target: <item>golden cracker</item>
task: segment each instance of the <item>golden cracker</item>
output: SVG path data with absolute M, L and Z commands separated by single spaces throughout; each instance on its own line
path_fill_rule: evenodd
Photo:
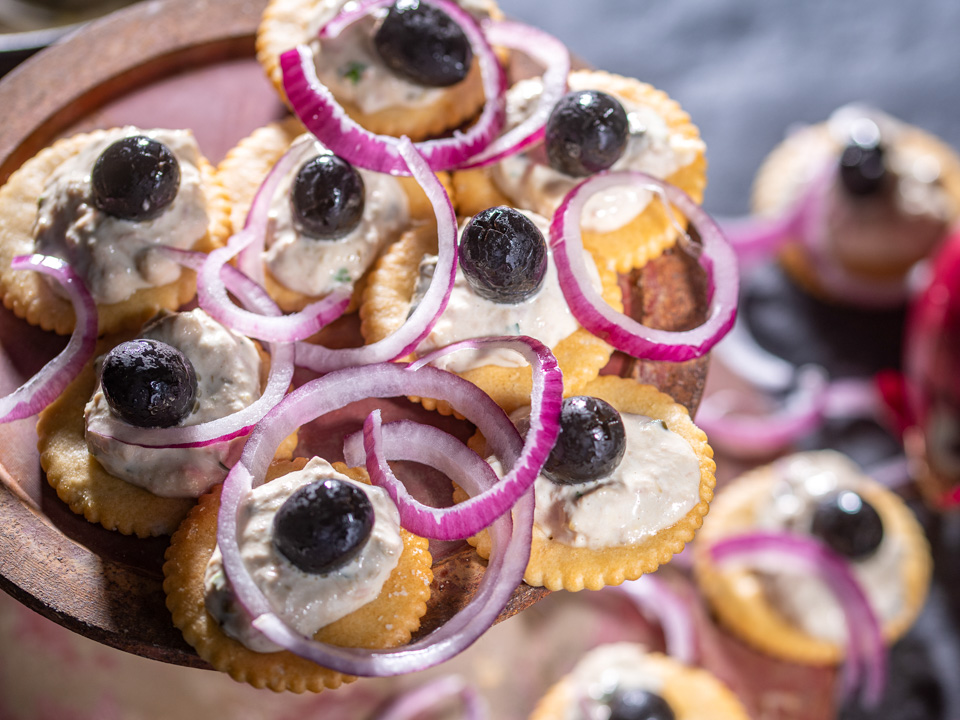
M 34 252 L 33 226 L 36 218 L 37 202 L 49 177 L 61 163 L 80 152 L 88 143 L 100 140 L 108 131 L 99 130 L 88 134 L 82 134 L 59 140 L 33 157 L 14 173 L 0 190 L 0 292 L 5 306 L 30 323 L 60 334 L 69 334 L 74 330 L 75 316 L 71 303 L 58 295 L 38 273 L 31 271 L 14 271 L 9 267 L 13 257 Z M 102 335 L 136 329 L 162 309 L 175 310 L 193 298 L 196 292 L 194 271 L 183 269 L 178 280 L 166 285 L 139 290 L 122 302 L 98 305 L 99 330 Z M 200 168 L 210 223 L 207 235 L 198 241 L 193 249 L 208 252 L 223 243 L 228 236 L 225 199 L 215 185 L 215 169 L 201 157 Z
M 448 88 L 433 102 L 425 106 L 407 107 L 397 106 L 370 113 L 364 113 L 353 103 L 337 98 L 349 117 L 373 133 L 397 136 L 407 135 L 413 142 L 439 136 L 462 125 L 477 115 L 484 104 L 484 97 L 478 62 L 475 60 L 470 71 L 464 80 Z M 258 30 L 256 42 L 257 58 L 279 94 L 286 101 L 279 59 L 284 52 L 309 40 L 309 26 L 321 0 L 272 0 L 263 13 Z M 491 2 L 491 17 L 500 17 L 500 13 Z
M 688 443 L 698 458 L 700 470 L 699 502 L 675 524 L 636 544 L 596 549 L 572 547 L 549 539 L 538 527 L 534 527 L 530 559 L 523 580 L 530 586 L 542 586 L 552 590 L 578 591 L 583 589 L 596 590 L 609 585 L 616 585 L 652 572 L 683 550 L 686 543 L 692 540 L 709 510 L 716 482 L 713 452 L 703 431 L 694 425 L 686 408 L 652 386 L 615 376 L 600 376 L 583 387 L 581 393 L 603 399 L 621 412 L 644 415 L 663 421 L 666 428 L 676 433 Z M 492 542 L 485 531 L 470 540 L 482 557 L 489 558 Z M 483 439 L 476 434 L 469 445 L 483 454 Z M 468 497 L 458 487 L 453 500 L 460 502 Z
M 713 675 L 706 670 L 685 665 L 659 653 L 648 653 L 646 660 L 654 670 L 657 679 L 662 685 L 660 695 L 667 701 L 677 720 L 750 720 L 746 710 L 731 690 Z M 552 686 L 541 699 L 530 716 L 530 720 L 563 720 L 569 716 L 569 709 L 577 706 L 579 701 L 573 679 L 567 676 Z
M 792 662 L 814 665 L 832 665 L 842 661 L 846 653 L 845 647 L 809 635 L 796 627 L 769 602 L 758 575 L 744 569 L 720 569 L 710 560 L 709 551 L 712 544 L 723 537 L 749 531 L 756 526 L 755 517 L 762 502 L 770 496 L 778 477 L 774 465 L 767 465 L 747 472 L 723 490 L 714 503 L 710 521 L 701 532 L 695 552 L 695 574 L 700 589 L 722 624 L 744 641 L 762 652 Z M 909 508 L 893 493 L 878 484 L 871 483 L 861 488 L 863 495 L 881 516 L 885 533 L 898 538 L 908 549 L 908 558 L 900 569 L 900 579 L 905 589 L 905 605 L 900 614 L 882 626 L 886 643 L 892 643 L 906 632 L 915 620 L 925 603 L 932 571 L 929 547 L 922 528 Z
M 600 263 L 610 261 L 618 272 L 626 273 L 656 258 L 675 244 L 678 232 L 663 204 L 655 197 L 638 216 L 619 229 L 604 234 L 582 229 L 583 244 Z M 570 73 L 570 89 L 595 89 L 622 97 L 631 102 L 650 107 L 662 117 L 670 129 L 688 139 L 699 139 L 699 131 L 682 108 L 665 93 L 637 80 L 605 72 L 581 70 Z M 487 168 L 453 173 L 453 183 L 457 194 L 458 214 L 473 215 L 493 205 L 515 203 L 505 198 L 494 182 L 491 172 Z M 685 192 L 697 203 L 701 203 L 706 183 L 706 157 L 701 151 L 691 163 L 679 169 L 664 179 Z
M 436 228 L 425 226 L 408 231 L 381 256 L 370 276 L 360 309 L 361 332 L 368 343 L 377 341 L 389 335 L 403 324 L 409 311 L 419 272 L 419 264 L 424 254 L 437 252 Z M 578 328 L 574 333 L 560 341 L 552 350 L 563 374 L 565 395 L 577 394 L 584 384 L 594 379 L 609 360 L 612 350 L 608 344 L 583 328 Z M 483 389 L 508 413 L 529 403 L 532 386 L 530 367 L 505 367 L 486 365 L 463 372 L 461 376 Z M 604 267 L 598 267 L 603 288 L 602 295 L 605 301 L 618 311 L 622 311 L 620 290 L 615 273 Z M 453 411 L 447 402 L 426 398 L 417 398 L 425 408 L 449 415 Z
M 207 613 L 204 600 L 204 577 L 207 564 L 215 546 L 221 485 L 203 497 L 174 535 L 166 554 L 164 588 L 174 623 L 202 658 L 240 682 L 276 691 L 319 692 L 357 679 L 322 667 L 288 652 L 256 653 L 224 634 L 214 619 Z M 428 541 L 401 530 L 404 546 L 399 562 L 376 599 L 341 619 L 321 629 L 315 636 L 317 640 L 344 647 L 387 648 L 405 644 L 418 628 L 431 592 L 432 572 Z M 291 462 L 274 463 L 268 476 L 270 480 L 306 465 L 306 457 Z M 341 463 L 334 463 L 335 469 L 358 481 L 370 482 L 362 469 L 348 469 Z
M 173 533 L 196 502 L 193 498 L 170 498 L 157 496 L 145 489 L 127 482 L 108 473 L 89 451 L 85 438 L 84 408 L 95 391 L 98 380 L 92 358 L 77 377 L 53 403 L 40 413 L 37 424 L 38 446 L 40 461 L 48 482 L 73 512 L 84 516 L 89 522 L 98 523 L 107 529 L 143 538 Z M 130 336 L 113 336 L 100 340 L 96 354 L 97 358 Z M 279 458 L 290 458 L 297 443 L 297 435 L 293 434 L 284 440 L 278 452 Z M 263 383 L 269 358 L 261 351 L 261 383 Z
M 217 179 L 230 207 L 229 220 L 230 232 L 237 232 L 243 227 L 253 199 L 268 173 L 297 137 L 306 132 L 299 120 L 293 117 L 257 129 L 231 149 L 218 167 Z M 265 286 L 268 293 L 285 312 L 297 312 L 320 298 L 289 289 L 276 279 L 267 269 L 265 273 Z M 407 197 L 410 219 L 412 223 L 435 222 L 435 214 L 432 205 L 417 182 L 412 177 L 397 177 Z M 366 281 L 365 276 L 356 282 L 349 311 L 356 310 Z M 438 173 L 438 177 L 450 195 L 452 190 L 448 173 Z

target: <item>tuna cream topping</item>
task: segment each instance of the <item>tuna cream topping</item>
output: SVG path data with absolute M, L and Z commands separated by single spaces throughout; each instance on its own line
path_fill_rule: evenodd
M 278 615 L 304 636 L 311 637 L 321 628 L 345 616 L 375 599 L 398 562 L 403 550 L 398 510 L 384 490 L 351 480 L 335 470 L 327 461 L 314 457 L 299 471 L 293 472 L 255 488 L 240 511 L 238 539 L 242 558 L 251 575 Z M 371 535 L 358 556 L 337 571 L 324 574 L 304 573 L 280 554 L 273 543 L 273 518 L 287 498 L 303 485 L 331 477 L 354 484 L 368 496 L 374 508 L 375 518 Z M 217 547 L 208 565 L 205 577 L 207 609 L 221 624 L 226 633 L 256 652 L 272 652 L 281 650 L 253 628 L 249 618 L 235 601 L 223 570 L 222 557 Z
M 287 288 L 310 296 L 325 295 L 340 286 L 353 284 L 365 273 L 385 244 L 392 240 L 408 221 L 408 204 L 406 194 L 397 179 L 389 175 L 357 168 L 365 185 L 365 201 L 363 215 L 359 225 L 345 237 L 335 240 L 316 239 L 301 234 L 294 224 L 291 197 L 291 189 L 297 173 L 304 163 L 322 153 L 331 152 L 306 133 L 295 140 L 291 150 L 300 156 L 299 162 L 279 184 L 271 203 L 267 236 L 267 248 L 264 259 L 272 275 Z
M 860 491 L 868 483 L 856 464 L 841 454 L 831 451 L 798 453 L 777 462 L 780 481 L 765 502 L 756 509 L 757 526 L 761 529 L 809 533 L 815 508 L 819 499 L 838 490 Z M 785 575 L 766 575 L 766 586 L 771 600 L 792 622 L 809 635 L 839 644 L 845 643 L 847 638 L 846 624 L 842 609 L 827 586 L 816 577 Z M 901 612 L 904 602 L 902 583 L 898 581 L 906 552 L 894 533 L 885 532 L 881 544 L 873 554 L 863 560 L 851 561 L 850 566 L 882 624 L 894 618 Z
M 386 8 L 377 11 L 345 28 L 338 37 L 321 42 L 316 39 L 320 29 L 342 9 L 354 7 L 357 3 L 341 0 L 321 0 L 308 27 L 306 36 L 296 42 L 309 42 L 315 54 L 315 62 L 319 80 L 331 90 L 338 100 L 352 103 L 367 115 L 392 108 L 422 107 L 436 102 L 446 89 L 423 86 L 400 77 L 385 65 L 374 47 L 372 37 L 377 20 L 386 14 Z M 486 0 L 455 0 L 478 21 L 490 16 L 491 3 Z
M 650 107 L 634 103 L 615 95 L 626 111 L 629 124 L 629 135 L 626 149 L 610 170 L 636 170 L 664 179 L 694 161 L 706 148 L 699 138 L 689 138 L 673 132 L 661 116 Z M 499 189 L 519 206 L 530 209 L 551 218 L 567 193 L 584 179 L 569 176 L 538 160 L 533 153 L 522 152 L 504 159 L 492 167 L 492 177 Z M 595 195 L 585 203 L 580 225 L 589 232 L 611 232 L 624 226 L 640 214 L 652 199 L 652 193 L 633 185 L 611 188 Z M 539 77 L 518 82 L 507 92 L 507 128 L 514 127 L 533 112 L 543 87 Z M 570 84 L 570 91 L 588 89 L 589 78 L 573 74 Z
M 179 425 L 186 426 L 195 425 L 233 413 L 251 404 L 260 396 L 260 354 L 252 341 L 225 328 L 197 308 L 189 312 L 166 315 L 146 328 L 139 336 L 160 341 L 177 348 L 191 361 L 198 379 L 195 406 Z M 225 478 L 228 469 L 239 457 L 245 438 L 197 448 L 145 448 L 115 441 L 88 431 L 95 428 L 109 433 L 111 426 L 126 423 L 113 414 L 99 385 L 85 409 L 86 437 L 89 451 L 110 474 L 162 497 L 197 497 Z
M 36 252 L 64 258 L 83 277 L 88 289 L 99 304 L 122 302 L 138 290 L 173 283 L 180 277 L 181 266 L 156 249 L 163 246 L 190 250 L 207 232 L 209 223 L 199 167 L 200 153 L 192 132 L 181 130 L 141 130 L 132 126 L 100 134 L 82 150 L 62 163 L 49 178 L 39 199 L 37 218 L 33 230 Z M 96 160 L 105 149 L 117 140 L 136 135 L 144 135 L 167 146 L 178 160 L 180 167 L 180 185 L 174 200 L 158 218 L 145 221 L 124 220 L 107 214 L 95 207 L 92 198 L 91 173 Z
M 551 348 L 581 327 L 570 311 L 559 285 L 558 275 L 551 251 L 548 246 L 548 262 L 543 284 L 537 293 L 521 303 L 497 303 L 481 297 L 474 293 L 458 265 L 455 283 L 447 306 L 431 331 L 418 347 L 417 352 L 421 355 L 454 342 L 471 338 L 507 335 L 526 335 L 536 338 Z M 459 373 L 484 365 L 496 365 L 506 367 L 520 367 L 528 364 L 520 355 L 508 350 L 494 348 L 453 353 L 434 362 L 437 367 Z M 537 226 L 547 238 L 549 230 L 549 221 L 535 213 L 524 212 Z M 585 251 L 585 257 L 594 281 L 594 287 L 599 290 L 601 285 L 592 257 Z M 430 276 L 435 258 L 426 258 L 421 267 L 421 276 L 425 281 Z M 414 304 L 420 299 L 415 292 Z M 419 290 L 425 291 L 425 282 Z

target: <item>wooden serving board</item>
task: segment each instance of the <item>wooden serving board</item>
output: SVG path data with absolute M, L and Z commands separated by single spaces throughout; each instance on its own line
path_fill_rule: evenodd
M 97 22 L 28 60 L 0 82 L 0 182 L 57 137 L 94 128 L 132 124 L 144 127 L 192 128 L 205 155 L 214 163 L 250 131 L 287 113 L 254 59 L 254 34 L 264 2 L 260 0 L 156 0 L 135 6 Z M 105 644 L 146 657 L 192 667 L 206 667 L 172 625 L 164 603 L 161 566 L 167 538 L 140 540 L 104 530 L 73 514 L 47 485 L 39 468 L 34 418 L 0 426 L 0 587 L 25 605 L 73 631 Z M 654 328 L 685 329 L 700 323 L 704 315 L 702 274 L 692 259 L 671 253 L 622 281 L 634 316 Z M 421 633 L 439 626 L 470 598 L 483 572 L 483 564 L 465 543 L 431 547 L 437 559 L 433 594 Z M 65 340 L 33 328 L 4 310 L 0 311 L 0 393 L 10 392 L 64 346 Z M 706 374 L 707 358 L 680 364 L 640 362 L 618 357 L 607 370 L 655 384 L 694 411 L 701 396 Z M 340 454 L 338 443 L 345 433 L 359 428 L 367 408 L 355 408 L 302 429 L 299 454 L 323 452 L 331 459 Z M 502 617 L 510 616 L 540 599 L 547 591 L 521 586 Z M 437 422 L 438 417 L 404 401 L 389 403 L 385 412 Z M 341 343 L 357 339 L 356 324 L 347 318 L 329 331 Z M 467 423 L 447 419 L 440 422 L 465 439 L 473 430 Z M 419 490 L 427 496 L 442 495 L 429 480 Z

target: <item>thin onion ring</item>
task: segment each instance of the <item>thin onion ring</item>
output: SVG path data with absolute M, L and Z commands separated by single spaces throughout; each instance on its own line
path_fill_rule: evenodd
M 378 714 L 375 720 L 415 720 L 444 701 L 453 698 L 459 698 L 463 705 L 463 720 L 485 720 L 488 716 L 485 705 L 475 686 L 465 681 L 462 677 L 455 675 L 447 675 L 430 681 L 393 699 L 382 713 Z
M 679 362 L 704 356 L 734 325 L 737 310 L 739 278 L 735 254 L 715 222 L 685 193 L 675 186 L 638 171 L 603 172 L 580 183 L 567 194 L 551 222 L 550 240 L 557 266 L 560 285 L 571 311 L 583 327 L 623 352 L 638 358 Z M 580 224 L 581 211 L 588 198 L 606 188 L 626 184 L 638 184 L 652 187 L 656 193 L 662 192 L 689 220 L 697 229 L 702 241 L 702 251 L 698 258 L 707 273 L 710 314 L 705 323 L 692 330 L 678 332 L 650 329 L 610 307 L 591 286 L 584 261 Z
M 96 304 L 81 278 L 66 261 L 56 257 L 35 254 L 14 257 L 11 263 L 12 270 L 32 270 L 54 278 L 65 291 L 73 307 L 76 319 L 74 329 L 65 348 L 34 375 L 14 391 L 0 400 L 0 423 L 12 422 L 37 414 L 55 400 L 78 375 L 94 354 L 98 335 L 98 314 Z
M 651 616 L 658 621 L 663 632 L 667 654 L 681 662 L 693 666 L 697 661 L 698 654 L 695 629 L 689 600 L 673 589 L 667 581 L 655 574 L 646 574 L 635 580 L 625 582 L 618 586 L 612 586 L 609 590 L 619 592 L 627 596 L 644 616 Z

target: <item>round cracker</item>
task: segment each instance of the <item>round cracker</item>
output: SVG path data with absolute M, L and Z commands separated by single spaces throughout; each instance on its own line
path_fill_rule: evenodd
M 796 201 L 805 186 L 797 179 L 817 177 L 823 156 L 832 156 L 839 160 L 844 148 L 831 132 L 827 122 L 805 127 L 792 133 L 768 154 L 755 177 L 752 194 L 752 210 L 759 215 L 773 217 L 786 213 Z M 936 137 L 916 127 L 905 126 L 896 141 L 898 145 L 911 148 L 916 154 L 935 158 L 940 172 L 938 180 L 953 202 L 954 214 L 951 222 L 955 221 L 960 210 L 960 158 L 953 149 Z M 799 286 L 812 295 L 827 302 L 840 302 L 819 280 L 815 263 L 800 237 L 788 237 L 778 256 L 778 261 L 787 273 Z M 888 283 L 902 277 L 914 264 L 897 267 L 844 266 L 845 271 L 862 280 Z M 811 152 L 811 147 L 821 148 L 821 152 Z
M 166 554 L 164 588 L 174 624 L 203 659 L 240 682 L 276 691 L 319 692 L 357 679 L 317 665 L 286 651 L 274 653 L 256 653 L 226 635 L 206 610 L 204 580 L 207 565 L 215 547 L 221 486 L 217 486 L 201 499 L 174 535 Z M 405 644 L 418 628 L 431 592 L 432 562 L 427 540 L 401 530 L 404 548 L 398 563 L 375 600 L 317 632 L 315 640 L 345 647 L 388 648 Z M 267 476 L 271 479 L 302 468 L 306 463 L 306 457 L 291 462 L 275 463 Z M 334 463 L 335 469 L 358 481 L 370 483 L 365 473 L 361 468 L 349 469 L 341 463 Z
M 95 359 L 91 359 L 78 376 L 55 401 L 40 413 L 37 425 L 38 444 L 41 466 L 49 483 L 72 511 L 85 517 L 89 522 L 98 523 L 107 529 L 144 538 L 173 533 L 197 501 L 193 498 L 177 498 L 161 497 L 112 475 L 90 453 L 85 438 L 85 407 L 95 391 L 98 380 L 95 369 Z M 95 357 L 99 357 L 124 340 L 129 339 L 127 335 L 100 339 Z M 294 434 L 285 439 L 278 450 L 278 458 L 291 458 L 298 438 Z M 261 350 L 261 385 L 266 377 L 269 359 Z
M 360 125 L 373 133 L 400 136 L 405 135 L 415 142 L 438 136 L 459 127 L 477 115 L 484 104 L 484 95 L 478 62 L 476 58 L 466 78 L 445 90 L 435 101 L 423 106 L 397 106 L 366 114 L 352 102 L 337 98 L 347 114 Z M 309 26 L 323 0 L 272 0 L 263 13 L 256 40 L 257 58 L 282 99 L 287 102 L 283 86 L 280 57 L 284 52 L 309 41 Z M 497 19 L 503 16 L 491 1 L 490 16 Z
M 257 129 L 229 151 L 218 167 L 217 181 L 229 205 L 229 232 L 237 232 L 243 227 L 253 199 L 266 176 L 295 139 L 306 132 L 300 121 L 292 117 Z M 436 222 L 433 207 L 420 186 L 412 177 L 397 177 L 407 198 L 410 223 Z M 310 296 L 288 288 L 275 278 L 267 269 L 265 273 L 265 287 L 270 295 L 285 312 L 298 312 L 323 296 Z M 366 274 L 355 285 L 354 293 L 349 312 L 356 309 L 366 283 Z M 438 173 L 437 177 L 449 194 L 453 193 L 448 173 Z
M 14 271 L 9 267 L 14 256 L 34 253 L 35 249 L 33 233 L 38 201 L 50 176 L 63 162 L 77 154 L 89 143 L 101 140 L 109 131 L 100 130 L 78 135 L 59 140 L 33 157 L 14 173 L 0 190 L 0 292 L 5 306 L 30 323 L 60 334 L 71 334 L 76 321 L 72 303 L 58 295 L 38 273 L 31 271 Z M 161 286 L 141 289 L 122 302 L 98 305 L 99 330 L 101 334 L 117 333 L 138 328 L 162 309 L 175 310 L 193 298 L 196 291 L 195 272 L 183 268 L 177 281 Z M 199 166 L 206 198 L 209 223 L 207 234 L 194 245 L 195 250 L 207 252 L 223 244 L 229 236 L 227 221 L 228 204 L 215 180 L 215 170 L 202 156 Z
M 683 438 L 697 455 L 700 469 L 699 502 L 680 520 L 639 543 L 598 549 L 572 547 L 550 539 L 534 525 L 530 558 L 524 577 L 528 585 L 545 587 L 550 590 L 578 591 L 583 589 L 596 590 L 609 585 L 618 585 L 627 580 L 634 580 L 645 574 L 653 572 L 683 550 L 685 543 L 692 540 L 709 510 L 716 482 L 713 452 L 703 431 L 694 425 L 686 408 L 652 386 L 615 376 L 600 376 L 582 388 L 582 394 L 601 398 L 621 412 L 644 415 L 663 421 L 665 427 Z M 491 540 L 485 531 L 469 540 L 482 558 L 490 558 Z M 477 434 L 470 442 L 470 446 L 484 454 L 482 438 Z M 463 501 L 468 496 L 458 488 L 453 496 L 456 502 Z
M 705 670 L 685 665 L 659 653 L 648 653 L 644 667 L 652 669 L 658 682 L 662 684 L 660 694 L 672 709 L 677 720 L 748 720 L 749 716 L 741 703 L 731 690 L 712 674 Z M 569 709 L 578 706 L 579 699 L 572 678 L 568 675 L 552 686 L 540 700 L 531 715 L 529 720 L 564 720 L 569 717 Z
M 361 331 L 367 343 L 377 341 L 389 335 L 402 325 L 408 314 L 419 274 L 419 264 L 425 254 L 437 252 L 436 227 L 424 226 L 408 231 L 381 256 L 370 276 L 360 309 Z M 594 379 L 609 360 L 612 350 L 611 346 L 581 327 L 551 348 L 563 373 L 564 393 L 568 395 L 577 394 L 586 383 Z M 459 374 L 485 391 L 508 413 L 529 403 L 532 384 L 530 367 L 507 367 L 484 365 Z M 606 267 L 598 266 L 603 288 L 602 296 L 609 305 L 622 312 L 621 294 L 616 274 Z M 436 410 L 445 415 L 453 413 L 449 403 L 428 398 L 416 398 L 429 410 Z
M 745 569 L 720 569 L 710 559 L 710 547 L 723 537 L 750 531 L 756 525 L 755 516 L 773 490 L 779 478 L 774 465 L 766 465 L 749 471 L 725 488 L 714 503 L 710 521 L 701 533 L 696 546 L 694 570 L 699 587 L 721 623 L 742 639 L 760 651 L 792 662 L 814 665 L 831 665 L 841 662 L 847 653 L 845 647 L 807 634 L 796 627 L 770 603 L 759 576 Z M 896 583 L 901 582 L 905 590 L 905 603 L 902 612 L 882 625 L 883 637 L 890 644 L 903 635 L 915 621 L 925 602 L 931 578 L 932 566 L 929 547 L 922 528 L 911 511 L 898 496 L 864 476 L 862 494 L 881 516 L 885 533 L 896 537 L 907 549 Z
M 675 244 L 678 234 L 677 229 L 663 204 L 654 198 L 633 220 L 617 230 L 601 233 L 582 229 L 583 244 L 598 260 L 598 264 L 609 261 L 619 273 L 626 273 L 656 258 Z M 636 104 L 650 107 L 662 117 L 672 132 L 692 140 L 700 139 L 699 131 L 679 104 L 662 91 L 640 81 L 606 72 L 581 70 L 570 74 L 570 87 L 578 89 L 590 88 L 616 95 Z M 502 204 L 515 205 L 496 185 L 489 169 L 454 172 L 453 183 L 457 200 L 457 212 L 465 216 L 473 215 L 491 206 Z M 706 155 L 700 152 L 692 162 L 663 179 L 684 191 L 697 203 L 701 203 L 706 183 Z

